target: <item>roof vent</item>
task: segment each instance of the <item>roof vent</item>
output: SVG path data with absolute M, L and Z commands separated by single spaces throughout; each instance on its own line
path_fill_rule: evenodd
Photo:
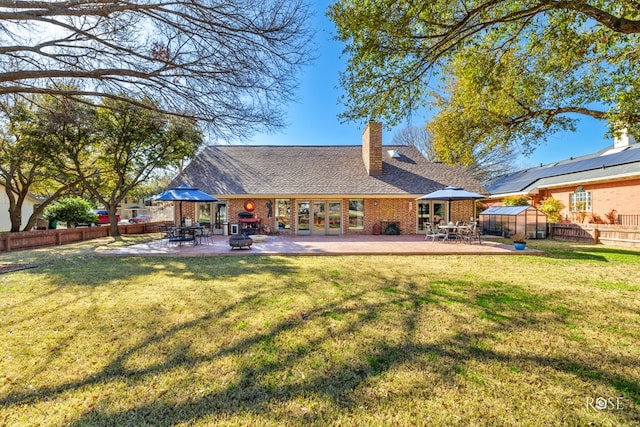
M 388 153 L 390 157 L 395 158 L 399 158 L 400 156 L 400 154 L 395 150 L 387 150 L 387 154 Z

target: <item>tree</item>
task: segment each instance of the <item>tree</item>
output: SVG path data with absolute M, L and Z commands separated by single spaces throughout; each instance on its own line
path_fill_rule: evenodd
M 463 143 L 465 136 L 459 135 L 452 139 L 442 138 L 432 138 L 432 134 L 440 135 L 436 128 L 434 133 L 426 128 L 421 128 L 414 126 L 408 126 L 401 129 L 394 135 L 393 144 L 413 146 L 419 150 L 430 162 L 443 162 L 463 166 L 479 181 L 484 183 L 512 171 L 514 167 L 516 156 L 512 151 L 501 149 L 493 150 L 480 146 L 476 147 Z
M 213 134 L 219 137 L 246 136 L 259 129 L 273 129 L 284 125 L 280 107 L 290 99 L 297 84 L 297 71 L 310 60 L 309 10 L 304 0 L 265 0 L 256 2 L 245 0 L 178 0 L 170 2 L 134 0 L 125 2 L 117 0 L 43 2 L 26 0 L 0 3 L 0 17 L 3 31 L 0 35 L 0 94 L 34 94 L 62 95 L 97 104 L 104 98 L 131 103 L 137 106 L 179 116 L 207 121 Z M 160 101 L 147 103 L 148 98 Z
M 410 112 L 433 101 L 444 117 L 435 118 L 451 126 L 442 125 L 435 137 L 447 137 L 446 130 L 468 127 L 471 137 L 470 144 L 505 148 L 514 143 L 522 144 L 525 150 L 544 140 L 549 134 L 562 129 L 574 129 L 575 120 L 568 112 L 608 120 L 613 133 L 627 126 L 632 134 L 640 134 L 640 79 L 635 66 L 640 58 L 640 7 L 636 0 L 563 1 L 553 0 L 484 0 L 411 2 L 407 1 L 375 0 L 360 2 L 352 0 L 336 0 L 328 13 L 336 25 L 339 39 L 346 43 L 347 67 L 341 77 L 347 110 L 342 116 L 346 120 L 382 119 L 391 125 L 399 122 Z M 433 87 L 433 76 L 440 72 L 444 79 L 442 87 Z
M 168 116 L 121 101 L 105 100 L 99 109 L 64 98 L 52 97 L 44 110 L 39 116 L 47 136 L 46 153 L 54 162 L 57 169 L 76 178 L 92 197 L 109 212 L 111 236 L 119 236 L 116 214 L 117 207 L 127 195 L 159 169 L 176 165 L 186 158 L 194 156 L 202 141 L 202 133 L 193 121 Z
M 7 97 L 0 104 L 0 114 L 2 118 L 0 129 L 0 178 L 9 202 L 9 216 L 11 224 L 10 232 L 19 232 L 23 224 L 22 207 L 29 194 L 35 194 L 41 199 L 39 204 L 24 225 L 23 230 L 30 230 L 47 205 L 75 187 L 76 181 L 53 170 L 49 157 L 41 153 L 37 146 L 43 142 L 40 136 L 35 130 L 35 124 L 37 120 L 37 113 L 33 108 L 33 104 L 13 97 Z
M 427 129 L 414 126 L 406 126 L 398 131 L 394 136 L 392 143 L 395 145 L 401 145 L 412 146 L 419 150 L 429 161 L 437 161 L 437 155 L 431 143 L 431 136 Z

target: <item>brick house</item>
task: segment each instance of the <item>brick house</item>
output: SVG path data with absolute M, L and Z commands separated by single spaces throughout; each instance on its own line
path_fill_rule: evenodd
M 581 223 L 587 221 L 606 220 L 606 215 L 616 210 L 617 222 L 627 225 L 639 225 L 640 215 L 640 146 L 632 136 L 624 135 L 614 141 L 614 146 L 592 154 L 520 171 L 501 177 L 486 186 L 491 195 L 483 201 L 489 204 L 498 204 L 505 196 L 524 196 L 528 198 L 531 205 L 536 206 L 545 198 L 552 197 L 561 201 L 565 207 L 561 213 L 565 222 Z
M 263 230 L 297 234 L 355 234 L 390 233 L 399 229 L 401 234 L 423 233 L 426 222 L 441 220 L 468 220 L 475 215 L 475 201 L 452 202 L 450 215 L 445 201 L 417 201 L 418 197 L 450 185 L 458 186 L 474 192 L 486 193 L 486 189 L 463 168 L 430 162 L 413 146 L 382 146 L 382 125 L 378 122 L 370 122 L 362 135 L 362 145 L 346 146 L 273 146 L 219 145 L 207 146 L 176 178 L 169 187 L 188 184 L 220 199 L 218 203 L 183 203 L 183 215 L 203 224 L 211 224 L 215 233 L 234 232 L 239 222 L 238 215 L 245 210 L 253 213 Z

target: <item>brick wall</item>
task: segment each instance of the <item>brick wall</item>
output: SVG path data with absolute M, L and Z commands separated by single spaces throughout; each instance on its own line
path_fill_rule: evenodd
M 615 209 L 619 215 L 640 215 L 640 179 L 627 180 L 629 181 L 588 184 L 581 185 L 586 191 L 591 193 L 592 209 L 592 213 L 598 215 L 604 219 L 606 214 Z M 574 185 L 569 187 L 549 189 L 544 190 L 542 193 L 545 197 L 552 197 L 561 201 L 565 206 L 561 215 L 569 221 L 574 219 L 570 209 L 570 194 L 574 193 L 579 185 Z
M 364 202 L 364 230 L 349 230 L 349 199 L 338 199 L 342 205 L 342 226 L 343 234 L 373 234 L 374 226 L 382 221 L 397 221 L 402 234 L 415 234 L 417 230 L 417 201 L 412 198 L 366 198 Z M 232 224 L 237 223 L 238 213 L 245 210 L 244 206 L 245 200 L 252 200 L 256 206 L 253 213 L 262 219 L 262 225 L 267 225 L 272 230 L 278 230 L 275 221 L 275 199 L 246 198 L 248 199 L 231 199 L 226 201 L 227 205 L 228 222 Z M 457 201 L 451 203 L 452 221 L 467 221 L 476 214 L 473 201 Z M 290 223 L 292 228 L 281 232 L 297 234 L 297 204 L 299 200 L 312 202 L 318 199 L 308 199 L 291 199 L 291 214 Z M 190 217 L 195 219 L 195 203 L 183 202 L 183 217 Z M 272 202 L 272 217 L 267 217 L 268 211 L 267 202 Z M 331 201 L 334 199 L 325 199 Z
M 382 175 L 382 123 L 378 122 L 369 122 L 363 133 L 362 140 L 362 147 L 363 161 L 369 175 L 372 176 L 378 176 Z

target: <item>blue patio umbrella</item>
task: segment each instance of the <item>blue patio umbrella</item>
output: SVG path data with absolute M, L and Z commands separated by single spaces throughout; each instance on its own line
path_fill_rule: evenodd
M 443 189 L 432 192 L 417 199 L 418 200 L 440 200 L 448 202 L 448 218 L 450 221 L 450 207 L 451 201 L 470 200 L 475 200 L 485 198 L 484 195 L 466 190 L 460 187 L 452 186 L 448 186 Z
M 171 189 L 150 198 L 153 201 L 170 201 L 179 202 L 180 210 L 180 225 L 183 221 L 182 214 L 182 201 L 193 202 L 211 202 L 220 201 L 215 197 L 210 195 L 196 188 L 191 187 L 185 184 L 184 184 L 176 188 Z

